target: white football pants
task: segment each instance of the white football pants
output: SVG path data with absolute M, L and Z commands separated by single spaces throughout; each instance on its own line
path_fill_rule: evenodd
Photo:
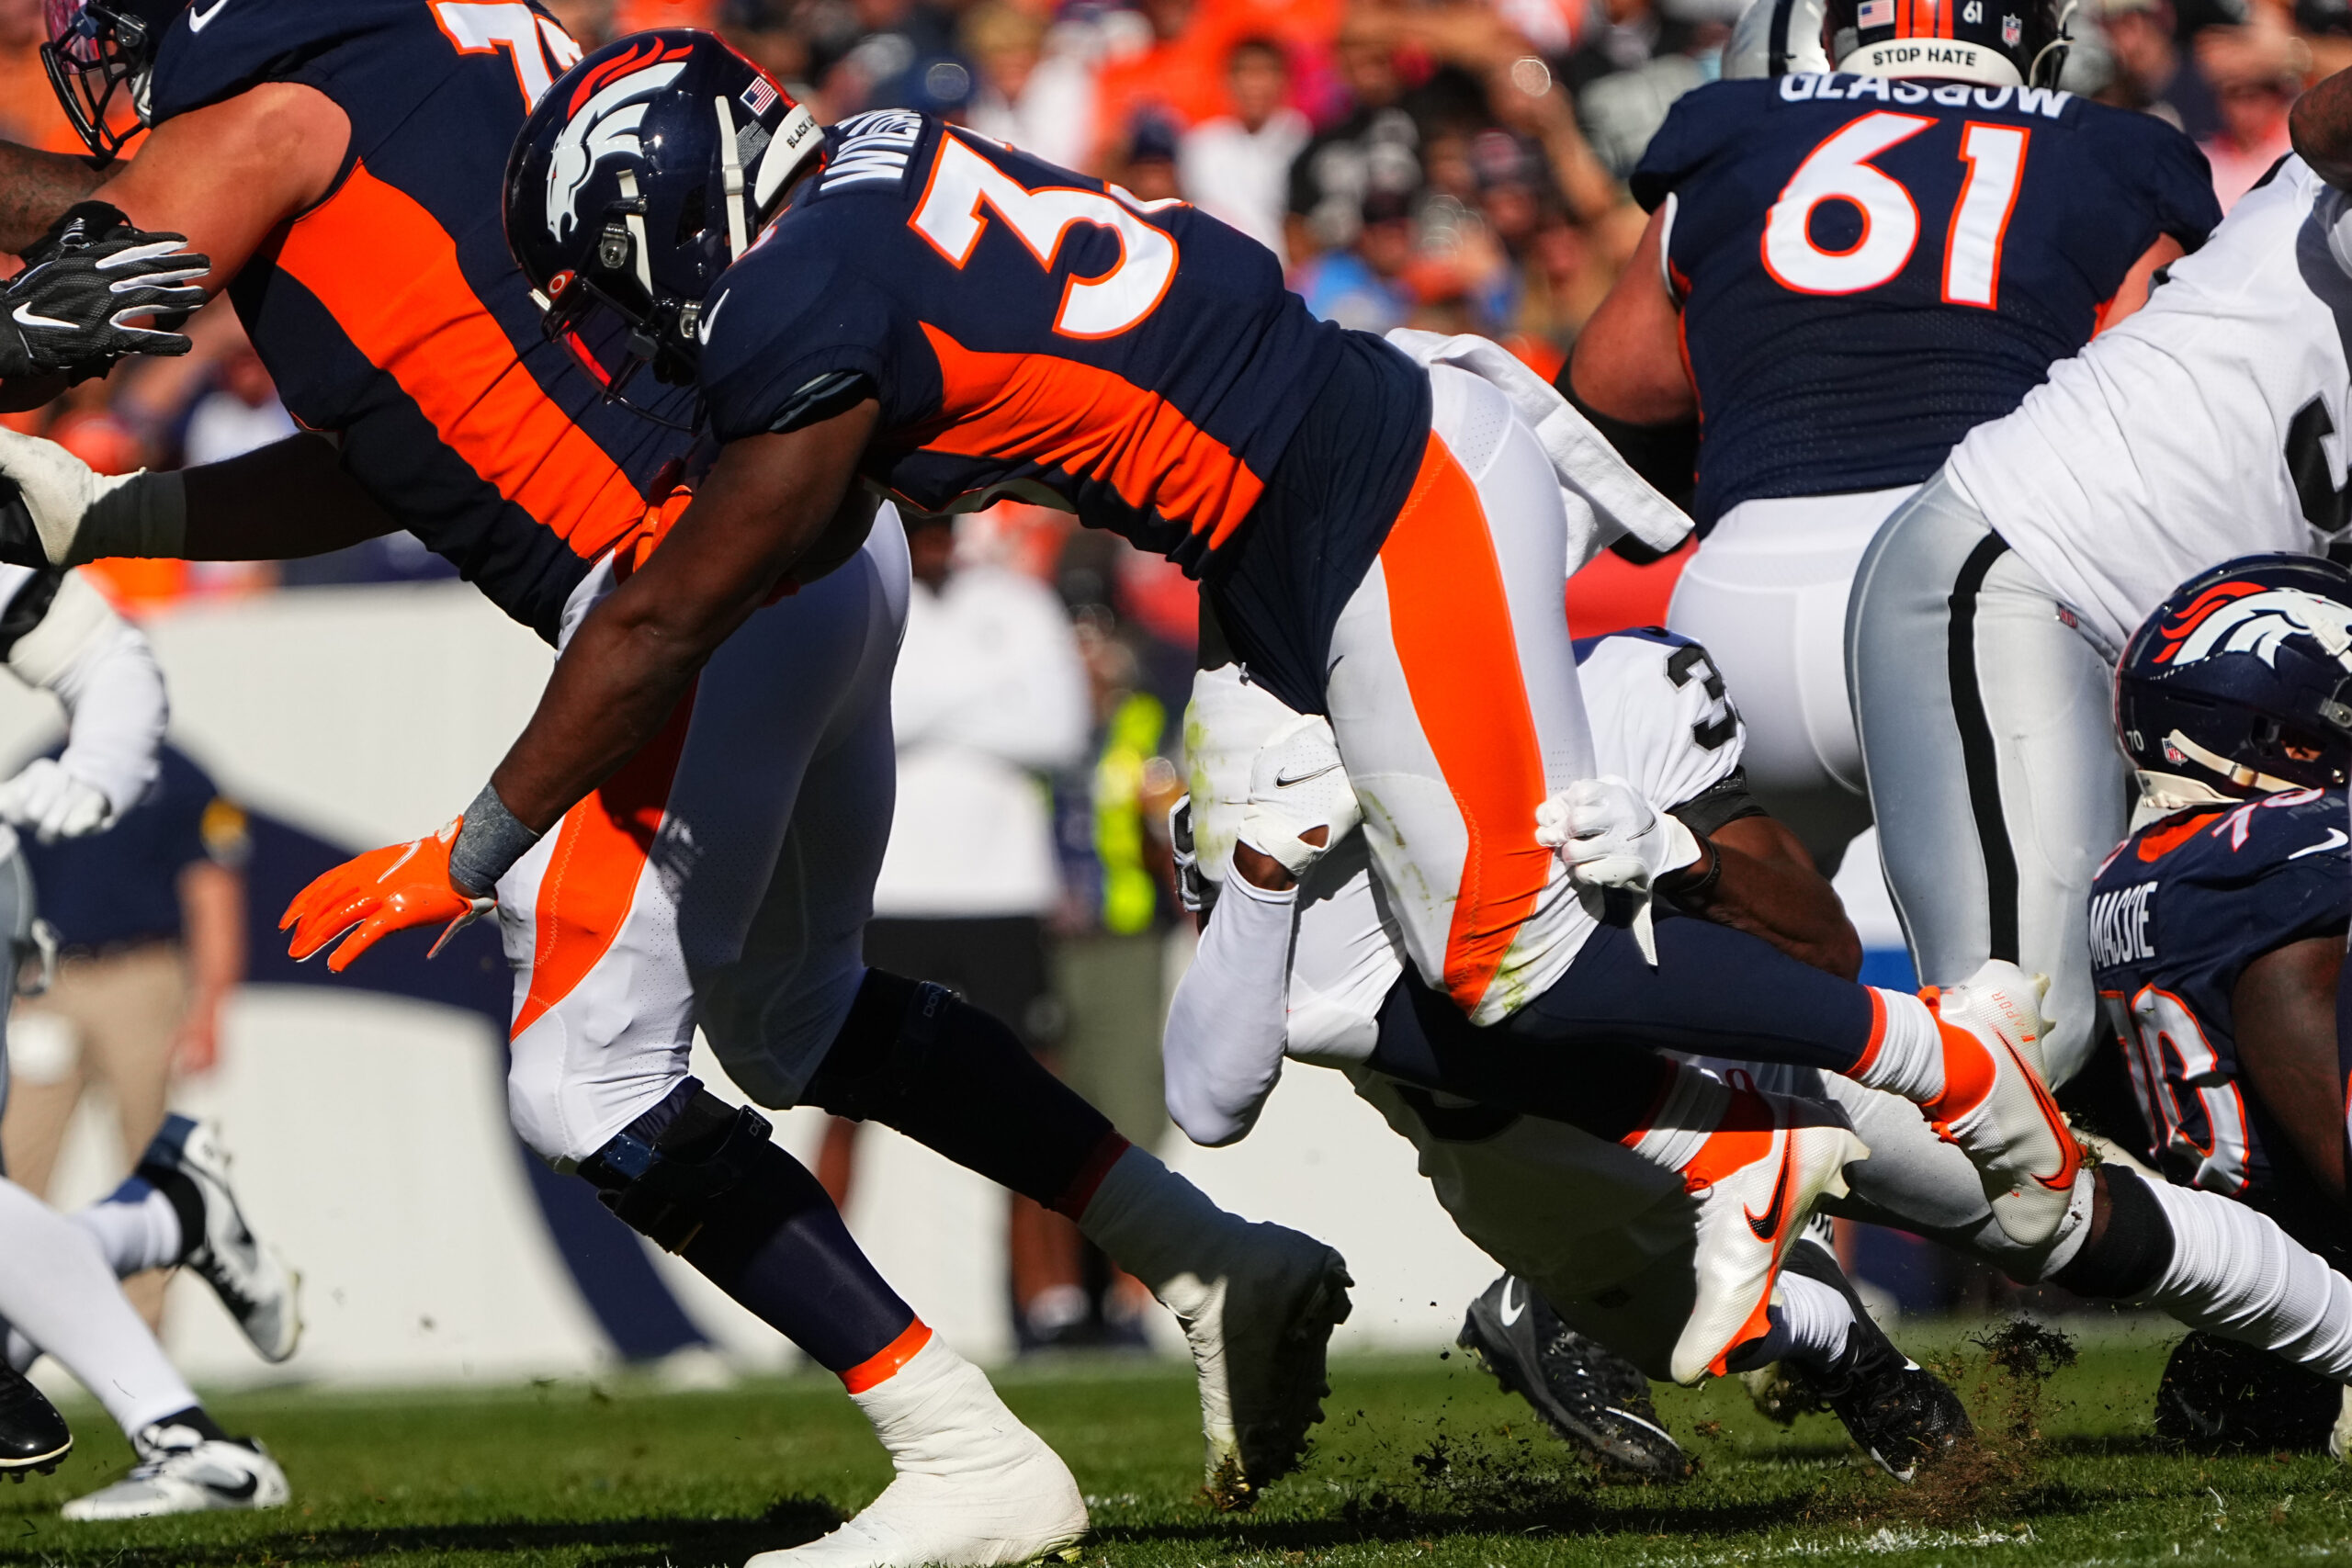
M 793 1105 L 847 1017 L 865 974 L 861 940 L 891 821 L 896 771 L 888 694 L 911 585 L 903 530 L 894 507 L 881 507 L 863 551 L 825 578 L 759 611 L 720 648 L 664 730 L 514 867 L 497 886 L 504 947 L 516 979 L 508 1101 L 514 1129 L 541 1156 L 563 1167 L 588 1157 L 684 1079 L 697 1023 L 735 1083 L 763 1106 Z M 565 617 L 565 637 L 613 583 L 609 560 L 582 586 Z
M 1864 552 L 1884 520 L 1917 486 L 1848 494 L 1754 501 L 1735 507 L 1721 518 L 1681 573 L 1668 614 L 1668 628 L 1705 645 L 1746 726 L 1744 764 L 1750 791 L 1769 812 L 1797 834 L 1825 875 L 1834 875 L 1851 840 L 1871 824 L 1861 757 L 1846 678 L 1844 636 L 1850 590 Z
M 1561 977 L 1594 927 L 1555 854 L 1534 840 L 1536 807 L 1550 795 L 1593 772 L 1592 747 L 1563 606 L 1567 524 L 1563 493 L 1549 457 L 1501 391 L 1470 373 L 1442 366 L 1431 368 L 1432 429 L 1416 481 L 1374 562 L 1340 615 L 1331 637 L 1327 696 L 1330 724 L 1363 810 L 1365 837 L 1419 971 L 1482 1025 L 1506 1016 Z
M 1869 550 L 1858 579 L 1848 626 L 1848 667 L 1883 868 L 1923 985 L 1953 985 L 1996 956 L 2052 979 L 2044 1010 L 2056 1026 L 2044 1040 L 2046 1079 L 2058 1086 L 2078 1072 L 2093 1047 L 2097 1018 L 2087 938 L 2087 897 L 2096 869 L 2125 834 L 2131 782 L 2111 728 L 2111 665 L 2067 611 L 1949 479 L 1939 474 L 1892 516 Z

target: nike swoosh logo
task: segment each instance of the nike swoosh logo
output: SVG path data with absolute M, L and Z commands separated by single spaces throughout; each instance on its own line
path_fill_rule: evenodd
M 1274 782 L 1277 788 L 1286 788 L 1324 775 L 1340 768 L 1342 764 L 1335 761 L 1311 772 L 1297 775 L 1288 775 L 1278 772 Z
M 209 8 L 200 10 L 193 7 L 187 12 L 191 32 L 200 32 L 225 6 L 229 0 L 217 0 Z
M 702 345 L 707 346 L 716 319 L 731 293 L 723 292 L 699 321 L 696 328 L 696 336 Z M 221 5 L 227 0 L 220 0 Z
M 1781 1228 L 1790 1178 L 1793 1138 L 1783 1134 L 1781 1158 L 1771 1196 L 1765 1212 L 1760 1215 L 1743 1207 L 1743 1213 L 1751 1231 L 1760 1242 L 1770 1245 Z
M 2346 847 L 2352 840 L 2342 829 L 2330 829 L 2327 840 L 2295 852 L 2286 858 L 2290 860 L 2321 853 Z
M 2033 1180 L 2047 1189 L 2059 1191 L 2070 1190 L 2075 1182 L 2078 1157 L 2073 1153 L 2075 1147 L 2071 1134 L 2067 1132 L 2063 1114 L 2041 1079 L 2018 1055 L 2014 1046 L 2005 1039 L 2002 1043 L 2026 1078 L 2046 1120 L 2055 1134 L 2063 1150 L 2059 1170 L 2052 1176 L 2033 1175 Z
M 1515 1279 L 1507 1282 L 1498 1311 L 1499 1322 L 1507 1327 L 1515 1324 L 1524 1313 L 1526 1302 L 1523 1293 L 1515 1303 L 1512 1293 L 1518 1287 L 1519 1283 Z
M 221 1497 L 235 1501 L 245 1501 L 254 1497 L 258 1487 L 258 1475 L 248 1473 L 233 1485 L 216 1482 L 205 1482 L 208 1490 Z
M 20 325 L 28 327 L 74 330 L 75 322 L 46 317 L 35 313 L 29 304 L 21 304 L 14 310 L 12 319 Z

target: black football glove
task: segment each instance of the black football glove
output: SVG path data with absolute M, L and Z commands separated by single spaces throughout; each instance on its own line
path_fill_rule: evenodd
M 24 256 L 26 267 L 0 288 L 0 378 L 12 378 L 68 372 L 79 378 L 103 374 L 116 360 L 132 354 L 179 355 L 190 352 L 192 341 L 175 330 L 207 298 L 196 281 L 210 270 L 208 257 L 187 251 L 185 235 L 135 230 L 117 208 L 91 200 L 73 207 Z M 152 326 L 128 325 L 128 318 L 153 317 Z

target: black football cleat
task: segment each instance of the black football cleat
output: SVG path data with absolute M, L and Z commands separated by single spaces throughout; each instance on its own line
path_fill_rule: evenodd
M 1614 1468 L 1652 1480 L 1679 1481 L 1689 1472 L 1689 1458 L 1661 1425 L 1650 1396 L 1648 1380 L 1632 1364 L 1567 1327 L 1542 1298 L 1516 1277 L 1505 1274 L 1471 1303 L 1457 1345 L 1494 1376 L 1504 1390 L 1523 1397 L 1564 1441 Z
M 1790 1379 L 1838 1417 L 1854 1441 L 1887 1473 L 1907 1483 L 1922 1465 L 1942 1456 L 1973 1432 L 1972 1424 L 1957 1394 L 1939 1378 L 1909 1359 L 1871 1320 L 1827 1249 L 1806 1240 L 1791 1248 L 1782 1269 L 1838 1289 L 1853 1306 L 1853 1320 L 1845 1351 L 1826 1372 L 1781 1362 Z
M 70 1451 L 74 1442 L 68 1424 L 51 1402 L 29 1380 L 0 1361 L 0 1472 L 19 1483 L 27 1474 L 52 1472 Z
M 2199 1453 L 2272 1452 L 2332 1452 L 2330 1439 L 2346 1405 L 2343 1387 L 2259 1348 L 2193 1330 L 2172 1351 L 2157 1392 L 2154 1424 L 2159 1435 Z

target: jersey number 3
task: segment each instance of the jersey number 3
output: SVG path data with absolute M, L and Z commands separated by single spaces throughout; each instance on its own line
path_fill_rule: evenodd
M 1121 245 L 1118 263 L 1092 278 L 1069 278 L 1056 314 L 1053 330 L 1064 337 L 1099 339 L 1118 335 L 1139 324 L 1156 308 L 1173 278 L 1179 260 L 1175 241 L 1109 194 L 1073 186 L 1025 187 L 953 133 L 943 133 L 929 184 L 910 224 L 959 270 L 968 263 L 992 212 L 1019 238 L 1041 267 L 1051 270 L 1057 252 L 1072 225 L 1085 223 L 1109 230 Z
M 1909 263 L 1919 237 L 1921 219 L 1905 186 L 1875 166 L 1871 160 L 1939 122 L 1930 118 L 1881 111 L 1853 120 L 1822 141 L 1800 165 L 1766 217 L 1762 243 L 1763 264 L 1774 280 L 1796 293 L 1843 296 L 1880 287 L 1894 279 Z M 1942 268 L 1942 299 L 1949 303 L 1996 309 L 2002 243 L 2021 183 L 2030 133 L 2027 128 L 1970 121 L 1962 129 L 1960 154 L 1968 170 L 1948 229 Z M 1844 252 L 1823 249 L 1812 237 L 1810 222 L 1817 208 L 1827 201 L 1845 201 L 1860 213 L 1860 238 Z

